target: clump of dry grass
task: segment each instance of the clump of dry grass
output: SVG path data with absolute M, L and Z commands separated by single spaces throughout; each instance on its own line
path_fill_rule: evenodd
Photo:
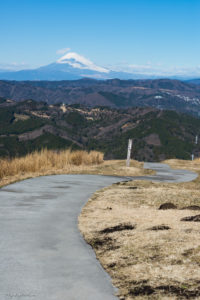
M 88 165 L 99 164 L 103 162 L 103 153 L 95 151 L 88 152 L 79 150 L 81 151 L 75 151 L 70 153 L 69 156 L 69 160 L 71 164 L 78 166 L 84 164 L 84 165 Z
M 200 178 L 192 182 L 172 184 L 168 183 L 156 183 L 141 181 L 132 181 L 116 185 L 102 190 L 96 193 L 83 209 L 79 219 L 79 227 L 86 240 L 95 250 L 97 256 L 104 268 L 108 271 L 112 278 L 114 285 L 119 288 L 119 293 L 125 300 L 136 299 L 200 299 L 200 288 L 199 284 L 200 270 L 200 234 L 198 222 L 185 222 L 181 221 L 182 218 L 199 214 L 199 212 L 188 209 L 182 209 L 189 206 L 200 205 Z M 195 170 L 200 174 L 200 167 L 196 162 L 178 161 L 173 160 L 170 165 Z M 170 202 L 176 205 L 178 209 L 160 210 L 160 205 L 167 202 Z M 125 223 L 132 225 L 133 230 L 114 231 L 113 228 L 117 228 Z
M 72 166 L 93 165 L 103 163 L 103 153 L 95 151 L 88 152 L 86 151 L 75 151 L 73 152 L 69 150 L 56 151 L 44 149 L 43 150 L 34 152 L 22 157 L 10 159 L 0 159 L 0 180 L 8 176 L 13 176 L 21 174 L 43 172 L 53 170 L 64 170 L 68 169 Z

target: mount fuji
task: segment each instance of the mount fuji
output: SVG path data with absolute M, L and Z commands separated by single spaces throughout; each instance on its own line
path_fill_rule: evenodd
M 45 66 L 40 67 L 36 69 L 30 69 L 18 71 L 6 71 L 0 70 L 0 80 L 62 80 L 75 80 L 84 78 L 103 79 L 112 79 L 116 78 L 123 79 L 135 79 L 148 78 L 141 74 L 135 74 L 123 72 L 117 72 L 97 65 L 88 59 L 74 52 L 68 52 L 60 58 L 55 62 Z

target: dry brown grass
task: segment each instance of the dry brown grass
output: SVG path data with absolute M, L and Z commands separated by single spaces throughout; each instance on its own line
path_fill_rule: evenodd
M 183 217 L 200 214 L 200 211 L 194 211 L 183 208 L 189 205 L 200 205 L 200 178 L 197 178 L 194 182 L 173 184 L 165 183 L 155 183 L 138 181 L 134 181 L 117 185 L 115 184 L 96 193 L 83 209 L 82 213 L 79 218 L 79 227 L 87 242 L 91 244 L 95 250 L 97 256 L 104 268 L 108 271 L 112 278 L 114 285 L 119 288 L 119 295 L 125 299 L 192 299 L 200 299 L 200 223 L 196 222 L 186 222 L 180 221 Z M 175 167 L 186 168 L 197 171 L 200 175 L 200 165 L 198 161 L 191 162 L 171 160 L 170 165 Z M 159 206 L 167 202 L 174 203 L 179 208 L 172 210 L 158 210 Z M 120 231 L 112 228 L 115 226 L 123 228 L 124 225 L 131 225 L 134 229 Z M 152 227 L 158 227 L 163 225 L 170 227 L 170 230 L 152 230 Z
M 140 176 L 154 174 L 154 171 L 151 170 L 143 169 L 143 164 L 144 163 L 133 160 L 131 160 L 130 167 L 126 168 L 126 161 L 124 160 L 107 160 L 109 161 L 104 161 L 103 164 L 90 168 L 90 174 L 108 175 L 113 176 Z
M 165 160 L 164 163 L 170 164 L 171 168 L 178 169 L 190 169 L 190 170 L 199 172 L 200 168 L 200 159 L 196 159 L 193 161 L 188 161 L 175 159 L 171 159 L 169 160 Z
M 130 176 L 142 175 L 152 173 L 148 170 L 143 170 L 143 164 L 132 160 L 130 169 L 125 167 L 125 161 L 114 160 L 112 161 L 103 161 L 103 153 L 95 151 L 88 152 L 86 151 L 76 151 L 72 152 L 68 150 L 58 152 L 49 150 L 42 150 L 42 151 L 29 154 L 23 157 L 11 159 L 0 159 L 0 187 L 1 187 L 10 183 L 29 178 L 46 175 L 61 174 L 99 174 L 103 175 Z
M 95 151 L 88 152 L 84 151 L 76 151 L 72 152 L 69 150 L 55 151 L 44 149 L 43 150 L 34 152 L 22 157 L 10 159 L 0 159 L 0 186 L 19 180 L 31 177 L 39 176 L 49 174 L 57 174 L 73 172 L 80 172 L 87 166 L 99 165 L 99 164 L 103 163 L 103 153 Z
M 58 152 L 50 150 L 45 149 L 40 151 L 41 152 L 36 151 L 27 155 L 23 157 L 11 159 L 0 159 L 0 179 L 1 179 L 7 176 L 12 176 L 21 173 L 31 173 L 49 170 L 52 169 L 64 169 L 71 165 L 79 166 L 84 165 L 88 165 L 99 164 L 103 162 L 103 153 L 98 152 L 94 151 L 89 152 L 83 151 L 77 151 L 71 152 L 70 150 L 60 151 Z

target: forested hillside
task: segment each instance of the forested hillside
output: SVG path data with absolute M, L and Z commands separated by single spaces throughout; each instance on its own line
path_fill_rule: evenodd
M 8 100 L 0 98 L 0 156 L 20 156 L 37 149 L 46 148 L 58 150 L 66 148 L 91 150 L 94 149 L 104 151 L 106 159 L 121 158 L 126 158 L 127 142 L 128 138 L 133 138 L 133 157 L 138 160 L 153 161 L 176 157 L 186 159 L 190 159 L 192 151 L 197 156 L 199 155 L 200 147 L 194 143 L 196 135 L 200 134 L 200 120 L 191 116 L 181 114 L 171 111 L 167 111 L 150 108 L 132 108 L 124 110 L 114 109 L 106 107 L 99 107 L 89 108 L 79 105 L 71 105 L 67 106 L 59 104 L 55 105 L 49 105 L 43 102 L 37 102 L 30 100 L 19 102 Z

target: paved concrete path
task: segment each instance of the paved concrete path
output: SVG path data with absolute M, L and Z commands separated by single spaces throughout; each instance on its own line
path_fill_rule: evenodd
M 169 168 L 171 167 L 166 164 L 158 163 L 144 163 L 144 168 L 147 169 L 151 169 L 156 171 L 156 175 L 150 176 L 148 176 L 148 181 L 149 180 L 153 181 L 174 183 L 183 182 L 188 182 L 193 180 L 197 178 L 198 176 L 198 174 L 194 172 L 186 170 L 176 170 Z M 140 177 L 140 179 L 142 179 L 146 180 L 147 178 L 147 177 Z
M 126 178 L 86 175 L 56 175 L 36 178 L 13 184 L 0 189 L 0 299 L 28 300 L 32 299 L 39 300 L 112 300 L 117 299 L 114 295 L 115 291 L 108 276 L 97 261 L 93 251 L 84 241 L 77 228 L 77 219 L 82 207 L 95 191 L 118 181 L 130 179 Z M 176 182 L 194 180 L 197 174 L 187 171 L 172 171 L 167 165 L 159 164 L 145 164 L 145 168 L 150 168 L 158 171 L 157 175 L 148 177 L 135 177 L 135 179 L 143 179 Z

